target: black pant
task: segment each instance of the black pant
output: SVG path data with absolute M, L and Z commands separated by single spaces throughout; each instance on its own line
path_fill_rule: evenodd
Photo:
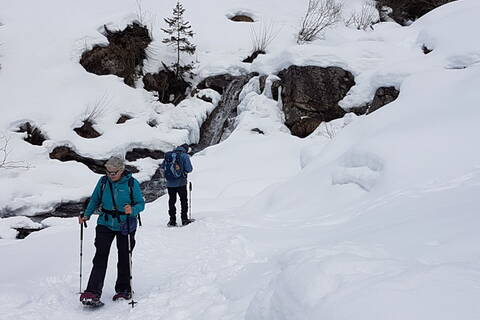
M 187 214 L 188 212 L 187 186 L 185 184 L 184 186 L 176 187 L 168 187 L 169 201 L 169 214 L 171 223 L 176 221 L 176 209 L 175 205 L 176 201 L 177 192 L 180 198 L 181 206 L 181 219 L 183 220 L 187 220 L 188 218 Z
M 105 278 L 110 248 L 113 240 L 116 236 L 116 242 L 118 254 L 117 273 L 117 279 L 115 287 L 116 292 L 130 292 L 130 270 L 129 261 L 128 238 L 120 232 L 113 231 L 106 227 L 101 225 L 97 225 L 95 241 L 96 252 L 93 261 L 93 267 L 90 276 L 86 292 L 91 292 L 101 296 Z M 135 245 L 134 232 L 130 233 L 132 250 Z

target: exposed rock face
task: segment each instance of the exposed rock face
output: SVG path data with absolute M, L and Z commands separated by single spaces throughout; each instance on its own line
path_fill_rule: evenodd
M 251 131 L 256 133 L 264 135 L 264 133 L 261 129 L 257 128 L 253 128 L 252 130 L 251 128 Z
M 140 185 L 144 198 L 147 203 L 154 201 L 166 193 L 166 180 L 163 175 L 163 171 L 159 166 L 155 173 L 149 181 L 142 182 Z M 167 210 L 168 208 L 164 209 Z
M 254 19 L 246 15 L 236 15 L 232 17 L 229 19 L 236 22 L 254 22 Z
M 84 211 L 88 203 L 89 197 L 82 199 L 78 201 L 71 201 L 58 203 L 52 211 L 43 214 L 35 217 L 36 219 L 40 218 L 55 217 L 68 217 L 79 216 L 80 212 Z M 94 187 L 92 186 L 92 192 Z
M 423 45 L 422 48 L 422 50 L 424 54 L 428 54 L 432 52 L 433 50 L 428 48 L 426 45 Z
M 391 8 L 391 12 L 389 14 L 390 18 L 403 25 L 408 25 L 410 22 L 415 20 L 434 9 L 440 6 L 456 0 L 426 0 L 422 1 L 414 0 L 377 0 L 377 7 L 379 10 L 383 7 L 387 7 Z M 382 17 L 382 21 L 386 21 L 386 19 Z
M 151 127 L 157 127 L 158 125 L 158 121 L 155 119 L 152 119 L 148 120 L 147 124 Z
M 93 127 L 93 123 L 90 121 L 83 121 L 83 125 L 82 126 L 78 128 L 74 128 L 74 131 L 80 136 L 84 138 L 90 139 L 98 137 L 102 135 Z
M 18 233 L 16 237 L 16 239 L 24 239 L 29 235 L 34 232 L 42 230 L 43 228 L 38 229 L 20 228 L 15 228 L 15 229 Z
M 300 67 L 298 66 L 292 66 L 287 69 L 281 71 L 278 75 L 281 79 L 283 108 L 285 115 L 286 124 L 291 130 L 293 134 L 300 137 L 304 137 L 310 134 L 323 121 L 330 121 L 344 116 L 346 112 L 337 103 L 343 99 L 352 86 L 355 84 L 353 74 L 338 67 L 329 67 L 325 68 L 313 66 Z M 277 90 L 272 88 L 272 95 Z
M 394 87 L 382 87 L 377 89 L 375 96 L 367 112 L 367 114 L 369 114 L 379 109 L 385 105 L 397 99 L 398 96 L 400 92 Z
M 122 124 L 131 119 L 133 118 L 131 116 L 126 114 L 122 114 L 118 120 L 117 120 L 116 124 Z
M 255 51 L 249 56 L 242 61 L 242 62 L 247 63 L 252 63 L 260 54 L 265 55 L 266 53 L 266 52 L 262 50 L 259 50 Z
M 276 101 L 278 101 L 278 95 L 279 89 L 281 86 L 281 81 L 279 80 L 274 80 L 273 82 L 272 80 L 270 91 L 271 89 L 271 94 L 272 98 Z M 260 92 L 264 92 L 266 84 L 267 76 L 265 75 L 259 77 L 259 86 Z
M 253 73 L 245 76 L 232 77 L 232 80 L 226 88 L 218 105 L 212 112 L 207 119 L 201 126 L 200 142 L 192 149 L 196 152 L 211 145 L 218 143 L 222 137 L 225 129 L 229 125 L 230 119 L 234 118 L 237 114 L 236 109 L 240 102 L 239 99 L 239 95 L 242 89 L 252 77 L 256 76 L 258 74 Z
M 281 81 L 279 80 L 275 80 L 277 81 L 273 81 L 272 84 L 271 88 L 272 98 L 276 101 L 278 101 L 279 97 L 279 89 L 281 86 Z
M 144 89 L 150 91 L 157 92 L 159 101 L 163 103 L 172 103 L 176 105 L 184 99 L 185 99 L 186 95 L 185 93 L 190 84 L 181 78 L 177 78 L 174 72 L 165 66 L 165 70 L 162 70 L 155 74 L 149 73 L 143 77 Z
M 299 137 L 306 137 L 312 133 L 319 126 L 322 121 L 318 119 L 314 118 L 303 118 L 294 123 L 294 124 L 291 129 L 292 134 L 293 134 Z
M 123 78 L 126 84 L 133 87 L 135 80 L 140 74 L 143 61 L 146 57 L 145 50 L 152 40 L 146 27 L 134 22 L 122 31 L 111 31 L 105 26 L 105 34 L 110 44 L 106 46 L 95 45 L 92 50 L 83 53 L 80 60 L 80 64 L 89 72 L 99 75 L 105 75 L 112 74 Z
M 36 127 L 28 122 L 24 123 L 25 124 L 20 125 L 18 130 L 16 132 L 27 133 L 27 136 L 23 139 L 26 141 L 30 143 L 31 144 L 41 146 L 46 139 L 47 139 L 43 133 Z
M 49 155 L 50 158 L 59 160 L 63 162 L 68 161 L 76 161 L 82 163 L 88 167 L 89 169 L 98 174 L 105 174 L 105 169 L 104 165 L 107 160 L 101 160 L 93 159 L 81 156 L 74 152 L 70 147 L 66 146 L 59 146 L 54 149 Z M 126 169 L 133 173 L 138 172 L 138 169 L 132 166 L 126 165 Z
M 135 148 L 131 151 L 128 151 L 125 156 L 126 160 L 131 161 L 136 161 L 136 160 L 145 158 L 149 157 L 153 159 L 163 159 L 164 157 L 164 152 L 163 152 L 159 150 L 152 150 L 145 148 Z
M 221 94 L 223 94 L 223 93 L 228 86 L 236 77 L 233 76 L 229 74 L 221 74 L 223 75 L 219 75 L 208 77 L 203 80 L 197 85 L 197 89 L 205 89 L 209 88 L 214 90 Z

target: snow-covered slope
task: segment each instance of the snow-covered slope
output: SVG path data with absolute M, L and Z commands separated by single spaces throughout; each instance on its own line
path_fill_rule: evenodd
M 480 5 L 476 0 L 459 0 L 432 11 L 407 28 L 388 23 L 376 25 L 373 31 L 358 31 L 339 26 L 326 34 L 324 39 L 305 46 L 295 46 L 294 33 L 303 5 L 253 1 L 184 1 L 188 16 L 197 34 L 201 76 L 218 73 L 257 71 L 268 75 L 292 64 L 342 67 L 354 73 L 356 84 L 341 104 L 346 109 L 371 100 L 377 86 L 394 85 L 402 92 L 396 101 L 365 117 L 348 114 L 304 139 L 293 138 L 283 124 L 280 105 L 258 90 L 254 78 L 244 91 L 236 130 L 227 140 L 194 156 L 192 211 L 197 222 L 183 229 L 167 229 L 167 199 L 163 197 L 146 207 L 134 255 L 134 286 L 139 304 L 132 311 L 127 304 L 108 304 L 96 314 L 84 312 L 78 304 L 78 225 L 74 219 L 47 219 L 50 227 L 23 240 L 0 239 L 1 264 L 0 281 L 0 319 L 61 319 L 65 318 L 144 319 L 479 319 L 480 311 L 478 306 L 480 267 L 479 232 L 480 152 L 477 147 L 480 130 L 476 123 L 480 116 L 480 44 L 475 41 Z M 83 47 L 105 40 L 96 30 L 105 23 L 122 26 L 135 11 L 135 3 L 105 1 L 100 4 L 49 2 L 48 6 L 19 0 L 13 4 L 0 4 L 1 38 L 0 102 L 5 115 L 0 121 L 2 130 L 9 131 L 26 118 L 39 126 L 50 138 L 42 147 L 27 145 L 20 134 L 10 133 L 14 159 L 28 159 L 35 167 L 28 170 L 1 171 L 2 207 L 27 208 L 32 214 L 61 199 L 76 199 L 89 193 L 97 177 L 82 165 L 48 160 L 48 152 L 56 145 L 71 144 L 80 154 L 103 158 L 137 144 L 165 150 L 182 142 L 196 142 L 199 125 L 212 106 L 194 98 L 184 102 L 179 108 L 152 103 L 152 97 L 141 89 L 131 89 L 115 76 L 92 76 L 76 63 Z M 267 55 L 259 57 L 251 66 L 238 62 L 249 54 L 249 24 L 230 22 L 225 16 L 235 12 L 250 12 L 258 19 L 273 20 L 283 27 Z M 72 130 L 86 106 L 107 93 L 111 103 L 97 125 L 105 135 L 91 142 L 78 137 Z M 153 14 L 155 46 L 159 46 L 161 17 L 170 13 L 173 2 L 142 1 L 143 8 Z M 85 235 L 84 277 L 88 276 L 93 249 L 93 220 Z M 104 289 L 104 301 L 113 294 L 115 257 L 113 253 Z M 29 224 L 22 218 L 0 219 L 2 238 L 12 235 L 6 226 Z M 122 126 L 113 124 L 123 111 L 136 117 Z M 160 127 L 152 129 L 145 123 L 152 117 L 159 119 Z M 253 127 L 263 130 L 264 136 L 251 131 Z M 434 51 L 425 56 L 422 45 Z M 169 56 L 161 49 L 162 60 Z

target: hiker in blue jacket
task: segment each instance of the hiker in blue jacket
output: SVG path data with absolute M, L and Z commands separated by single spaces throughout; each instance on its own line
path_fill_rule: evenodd
M 125 168 L 124 159 L 113 155 L 105 164 L 107 175 L 100 178 L 94 190 L 84 213 L 79 219 L 79 223 L 86 222 L 97 209 L 99 216 L 97 220 L 95 243 L 96 250 L 87 288 L 80 298 L 83 304 L 94 305 L 99 302 L 104 282 L 110 249 L 113 239 L 116 238 L 116 242 L 118 254 L 117 279 L 115 287 L 116 293 L 112 300 L 122 299 L 131 299 L 128 235 L 130 235 L 130 245 L 132 251 L 135 244 L 135 235 L 138 214 L 144 210 L 145 203 L 142 194 L 139 183 Z M 130 230 L 126 230 L 129 225 Z
M 178 194 L 180 198 L 181 208 L 181 215 L 182 225 L 186 225 L 192 222 L 188 217 L 187 177 L 188 173 L 192 172 L 193 168 L 188 153 L 189 147 L 187 144 L 183 144 L 172 151 L 166 153 L 165 158 L 160 167 L 164 170 L 164 175 L 167 181 L 167 186 L 169 198 L 169 211 L 168 211 L 170 219 L 167 225 L 170 227 L 176 226 L 176 195 Z

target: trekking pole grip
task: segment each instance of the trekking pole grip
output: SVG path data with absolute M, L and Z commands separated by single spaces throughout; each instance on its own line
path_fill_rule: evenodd
M 86 229 L 88 227 L 86 221 L 84 221 L 83 224 L 83 225 Z M 81 213 L 80 216 L 82 218 L 84 218 L 84 213 Z

